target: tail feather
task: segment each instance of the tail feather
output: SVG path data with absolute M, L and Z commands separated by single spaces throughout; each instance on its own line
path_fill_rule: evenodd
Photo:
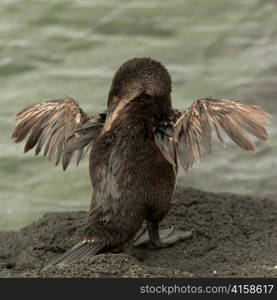
M 54 265 L 60 266 L 68 264 L 81 258 L 90 255 L 95 255 L 99 253 L 104 247 L 103 243 L 101 242 L 95 242 L 87 240 L 83 240 L 85 241 L 80 242 L 60 257 L 56 259 L 51 262 L 45 267 L 44 267 L 42 271 L 46 270 L 47 269 L 51 266 L 56 266 Z

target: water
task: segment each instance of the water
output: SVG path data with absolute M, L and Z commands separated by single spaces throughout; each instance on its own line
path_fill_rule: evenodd
M 273 114 L 277 113 L 277 64 L 276 60 L 277 40 L 277 1 L 261 0 L 181 0 L 106 1 L 86 0 L 32 0 L 2 0 L 0 6 L 0 78 L 1 82 L 0 145 L 0 229 L 15 229 L 31 222 L 47 211 L 78 210 L 88 208 L 90 200 L 90 188 L 86 158 L 77 169 L 73 166 L 65 174 L 60 167 L 55 168 L 44 158 L 33 157 L 33 153 L 22 155 L 23 146 L 13 144 L 10 137 L 14 124 L 13 117 L 23 106 L 48 99 L 69 95 L 78 99 L 86 112 L 94 113 L 105 108 L 106 98 L 113 74 L 120 64 L 129 58 L 149 56 L 162 61 L 170 71 L 173 81 L 173 101 L 176 108 L 186 108 L 195 100 L 203 96 L 224 97 L 262 106 Z M 259 144 L 260 151 L 254 154 L 245 153 L 230 143 L 228 149 L 222 150 L 215 142 L 213 155 L 192 170 L 188 176 L 180 174 L 179 183 L 210 191 L 226 191 L 238 193 L 276 196 L 277 191 L 276 178 L 277 173 L 276 148 L 277 125 L 274 118 L 270 133 L 272 142 Z

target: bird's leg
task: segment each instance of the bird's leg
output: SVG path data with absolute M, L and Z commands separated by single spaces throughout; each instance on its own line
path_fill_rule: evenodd
M 137 233 L 135 235 L 133 239 L 132 240 L 133 244 L 134 243 L 142 237 L 140 236 L 142 236 L 146 233 L 147 229 L 147 225 L 146 221 L 144 221 Z
M 174 244 L 178 241 L 180 241 L 186 239 L 190 237 L 192 233 L 191 231 L 185 231 L 176 230 L 172 227 L 167 229 L 163 229 L 159 230 L 159 223 L 155 222 L 148 222 L 147 225 L 147 230 L 137 238 L 133 244 L 134 246 L 138 246 L 149 245 L 149 247 L 154 248 L 161 248 L 170 246 Z

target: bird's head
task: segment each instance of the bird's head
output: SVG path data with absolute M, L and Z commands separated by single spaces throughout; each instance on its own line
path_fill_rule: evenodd
M 114 75 L 108 98 L 108 114 L 105 128 L 108 130 L 114 121 L 119 117 L 126 107 L 126 105 L 133 106 L 142 98 L 139 96 L 143 96 L 147 97 L 149 105 L 158 111 L 171 107 L 171 78 L 166 68 L 159 62 L 150 58 L 135 58 L 124 62 Z

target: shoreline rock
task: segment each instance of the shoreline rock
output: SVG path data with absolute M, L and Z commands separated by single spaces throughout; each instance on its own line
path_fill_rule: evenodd
M 41 270 L 50 260 L 66 251 L 79 241 L 83 225 L 86 221 L 87 213 L 81 211 L 77 212 L 47 213 L 40 219 L 18 231 L 0 232 L 0 277 L 164 277 L 277 277 L 277 202 L 273 200 L 251 196 L 244 196 L 226 193 L 209 193 L 190 188 L 178 187 L 173 201 L 171 210 L 162 223 L 164 227 L 173 226 L 179 229 L 193 231 L 192 237 L 169 248 L 154 250 L 143 248 L 134 248 L 130 245 L 124 246 L 121 253 L 109 253 L 83 259 L 75 263 L 60 269 L 52 267 L 42 273 Z

